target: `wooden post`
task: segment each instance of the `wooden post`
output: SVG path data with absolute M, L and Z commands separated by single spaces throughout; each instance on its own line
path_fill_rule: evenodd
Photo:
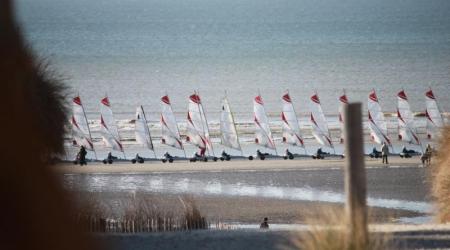
M 344 113 L 345 135 L 345 150 L 346 166 L 345 171 L 346 213 L 348 233 L 347 244 L 349 244 L 357 249 L 363 249 L 367 246 L 368 240 L 367 212 L 366 199 L 366 178 L 364 156 L 364 148 L 362 122 L 361 103 L 350 103 L 345 108 Z

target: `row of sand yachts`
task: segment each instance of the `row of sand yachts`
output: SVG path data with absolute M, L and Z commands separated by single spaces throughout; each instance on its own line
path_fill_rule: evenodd
M 215 155 L 208 124 L 201 99 L 198 93 L 194 92 L 189 98 L 187 117 L 187 131 L 183 142 L 168 94 L 160 98 L 161 106 L 160 120 L 162 132 L 161 143 L 182 151 L 185 157 L 173 157 L 167 152 L 158 159 L 164 162 L 172 162 L 176 159 L 181 159 L 193 161 L 208 161 L 208 157 L 214 161 L 221 160 L 229 160 L 233 157 L 247 158 L 252 160 L 256 157 L 263 160 L 268 157 L 281 157 L 285 159 L 293 159 L 294 155 L 287 149 L 284 155 L 280 156 L 277 151 L 269 124 L 263 100 L 260 94 L 255 97 L 253 101 L 255 132 L 255 143 L 261 147 L 271 150 L 274 154 L 263 153 L 258 149 L 256 155 L 244 157 L 236 128 L 234 116 L 226 95 L 222 100 L 221 115 L 220 120 L 221 144 L 227 148 L 233 149 L 241 152 L 241 156 L 232 156 L 224 150 L 220 156 Z M 289 92 L 285 92 L 281 97 L 282 105 L 281 119 L 282 123 L 282 141 L 290 146 L 305 148 L 304 140 L 300 128 L 299 122 Z M 92 151 L 96 157 L 95 150 L 88 122 L 80 96 L 73 97 L 73 112 L 71 117 L 73 145 L 81 148 L 84 152 Z M 388 133 L 387 124 L 375 91 L 373 89 L 368 96 L 368 123 L 371 139 L 378 144 L 385 144 L 392 148 L 392 140 Z M 415 126 L 413 113 L 410 108 L 406 92 L 402 89 L 397 95 L 398 138 L 406 143 L 422 145 Z M 100 100 L 100 119 L 102 139 L 106 146 L 114 151 L 122 152 L 125 160 L 124 149 L 108 96 Z M 335 151 L 325 115 L 322 109 L 318 94 L 314 93 L 310 98 L 310 121 L 312 128 L 312 134 L 318 143 Z M 445 125 L 433 91 L 430 89 L 425 92 L 425 114 L 427 122 L 426 126 L 428 139 L 433 139 L 438 136 L 440 128 Z M 143 106 L 138 106 L 135 115 L 135 139 L 142 146 L 153 152 L 154 156 L 153 160 L 158 158 L 155 153 L 154 146 Z M 344 107 L 349 103 L 345 91 L 339 98 L 340 143 L 344 142 Z M 184 148 L 184 143 L 190 143 L 199 149 L 192 158 L 187 157 Z M 319 159 L 323 159 L 327 154 L 320 147 L 316 154 L 307 156 Z M 118 158 L 109 153 L 103 163 L 111 163 Z M 135 163 L 143 163 L 145 159 L 137 154 L 131 161 Z M 86 153 L 80 152 L 74 163 L 80 163 Z

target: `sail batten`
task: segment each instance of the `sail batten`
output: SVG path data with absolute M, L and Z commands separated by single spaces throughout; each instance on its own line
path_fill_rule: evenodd
M 220 124 L 221 137 L 221 141 L 223 145 L 236 150 L 242 151 L 239 141 L 238 134 L 236 128 L 234 119 L 227 97 L 222 98 L 222 106 Z
M 255 142 L 261 146 L 274 150 L 276 150 L 275 144 L 272 135 L 269 124 L 262 97 L 259 95 L 254 98 L 254 122 L 256 127 L 255 134 Z
M 101 101 L 100 111 L 101 115 L 100 117 L 101 129 L 101 133 L 103 140 L 107 147 L 109 147 L 117 151 L 124 152 L 124 150 L 121 142 L 119 133 L 118 128 L 116 124 L 108 97 L 104 97 Z
M 281 117 L 282 121 L 283 139 L 284 143 L 296 146 L 304 147 L 304 142 L 301 133 L 299 124 L 293 104 L 291 99 L 289 93 L 282 96 L 282 110 Z
M 368 100 L 368 118 L 369 122 L 368 123 L 371 137 L 375 142 L 379 144 L 386 143 L 387 145 L 391 145 L 391 141 L 389 137 L 388 138 L 387 124 L 376 94 L 375 90 L 372 90 L 369 95 Z
M 329 131 L 327 122 L 321 106 L 319 97 L 317 93 L 310 97 L 310 101 L 311 99 L 310 106 L 311 111 L 310 116 L 310 120 L 312 127 L 312 133 L 316 140 L 321 144 L 332 148 L 334 147 L 331 138 Z
M 166 95 L 161 98 L 161 115 L 160 120 L 162 132 L 162 143 L 175 148 L 179 149 L 183 149 L 183 146 L 176 119 L 172 109 L 169 97 Z
M 94 151 L 94 147 L 89 127 L 87 119 L 85 113 L 84 108 L 82 104 L 80 96 L 73 97 L 73 113 L 71 118 L 72 130 L 72 135 L 75 142 L 78 146 L 84 146 L 88 150 Z

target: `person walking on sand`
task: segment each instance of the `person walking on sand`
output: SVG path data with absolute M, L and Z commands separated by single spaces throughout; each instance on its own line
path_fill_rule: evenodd
M 86 165 L 87 165 L 86 158 L 87 152 L 84 146 L 82 146 L 81 145 L 80 150 L 77 156 L 78 160 L 77 158 L 79 164 L 81 165 L 79 166 Z
M 381 150 L 382 154 L 382 160 L 383 164 L 388 164 L 388 159 L 389 149 L 387 145 L 383 142 Z
M 260 225 L 260 229 L 267 229 L 269 228 L 268 219 L 269 218 L 265 217 L 264 220 Z

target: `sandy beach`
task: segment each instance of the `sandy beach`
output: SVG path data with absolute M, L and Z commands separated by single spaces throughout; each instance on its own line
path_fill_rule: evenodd
M 86 166 L 75 165 L 70 163 L 58 164 L 53 167 L 57 173 L 71 174 L 116 173 L 137 173 L 172 172 L 187 172 L 220 171 L 252 171 L 265 170 L 272 171 L 295 170 L 307 170 L 322 169 L 343 168 L 345 164 L 345 159 L 330 158 L 323 160 L 303 159 L 285 160 L 279 159 L 255 160 L 251 161 L 247 160 L 238 160 L 211 162 L 197 162 L 193 163 L 186 161 L 176 161 L 170 164 L 157 161 L 148 161 L 143 164 L 133 164 L 130 162 L 119 162 L 112 164 L 105 164 L 98 162 L 90 163 Z M 418 157 L 409 158 L 407 159 L 396 156 L 391 156 L 389 165 L 385 165 L 381 163 L 381 159 L 376 159 L 366 158 L 366 168 L 372 168 L 395 167 L 417 167 L 422 166 Z

